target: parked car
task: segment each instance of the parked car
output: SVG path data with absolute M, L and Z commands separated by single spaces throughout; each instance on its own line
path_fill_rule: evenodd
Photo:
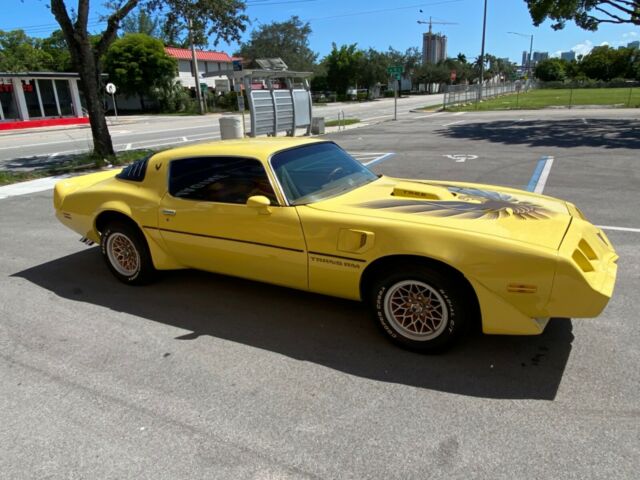
M 511 188 L 455 182 L 397 179 L 373 173 L 333 142 L 314 139 L 268 138 L 225 141 L 166 150 L 126 167 L 62 180 L 55 186 L 54 203 L 57 218 L 88 241 L 99 243 L 107 266 L 118 279 L 127 284 L 148 284 L 159 270 L 194 268 L 364 302 L 387 337 L 401 346 L 422 351 L 439 351 L 451 345 L 467 327 L 479 326 L 488 334 L 536 335 L 543 331 L 550 317 L 591 317 L 599 315 L 612 295 L 616 276 L 616 253 L 602 230 L 592 225 L 572 203 Z

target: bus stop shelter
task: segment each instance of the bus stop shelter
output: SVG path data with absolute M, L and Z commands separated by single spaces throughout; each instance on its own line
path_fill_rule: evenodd
M 297 128 L 305 128 L 308 135 L 310 131 L 312 118 L 312 102 L 308 80 L 313 72 L 297 72 L 278 68 L 240 69 L 236 64 L 234 70 L 219 71 L 215 72 L 216 76 L 226 75 L 231 81 L 238 96 L 238 105 L 240 112 L 244 111 L 244 98 L 241 91 L 245 91 L 249 105 L 251 137 L 265 134 L 273 136 L 283 132 L 293 136 Z

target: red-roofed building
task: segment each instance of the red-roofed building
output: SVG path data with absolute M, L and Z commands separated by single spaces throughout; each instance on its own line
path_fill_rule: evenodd
M 206 73 L 210 73 L 222 70 L 232 70 L 232 58 L 223 52 L 195 50 L 198 63 L 198 69 L 201 76 Z M 190 49 L 186 49 L 171 47 L 165 47 L 166 54 L 178 60 L 178 76 L 177 80 L 186 87 L 191 88 L 195 87 L 192 65 L 192 53 Z M 230 91 L 229 79 L 225 76 L 214 76 L 212 77 L 200 78 L 200 83 L 206 83 L 210 88 L 214 88 L 219 91 Z

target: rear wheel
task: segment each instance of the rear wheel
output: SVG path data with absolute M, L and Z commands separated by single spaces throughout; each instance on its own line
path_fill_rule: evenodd
M 125 283 L 135 285 L 149 283 L 153 278 L 155 272 L 146 241 L 140 231 L 135 227 L 126 223 L 118 222 L 111 222 L 104 230 L 101 236 L 101 249 L 107 265 L 116 278 Z
M 386 275 L 374 283 L 370 298 L 373 314 L 388 338 L 402 347 L 421 352 L 435 352 L 442 351 L 450 347 L 463 331 L 468 323 L 471 310 L 467 292 L 453 277 L 434 270 L 413 267 L 404 271 L 399 271 Z

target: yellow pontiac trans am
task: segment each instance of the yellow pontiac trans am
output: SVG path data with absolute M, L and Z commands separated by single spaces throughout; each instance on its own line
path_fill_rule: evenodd
M 464 183 L 378 177 L 333 142 L 314 139 L 270 138 L 225 141 L 166 150 L 118 170 L 105 171 L 59 181 L 54 189 L 54 205 L 58 219 L 89 242 L 99 243 L 108 268 L 119 280 L 131 284 L 148 283 L 158 270 L 195 268 L 367 303 L 386 336 L 400 346 L 421 351 L 439 351 L 451 345 L 465 329 L 479 325 L 486 334 L 539 335 L 551 317 L 593 317 L 599 315 L 610 299 L 615 284 L 617 255 L 604 233 L 589 222 L 572 203 L 511 188 Z

